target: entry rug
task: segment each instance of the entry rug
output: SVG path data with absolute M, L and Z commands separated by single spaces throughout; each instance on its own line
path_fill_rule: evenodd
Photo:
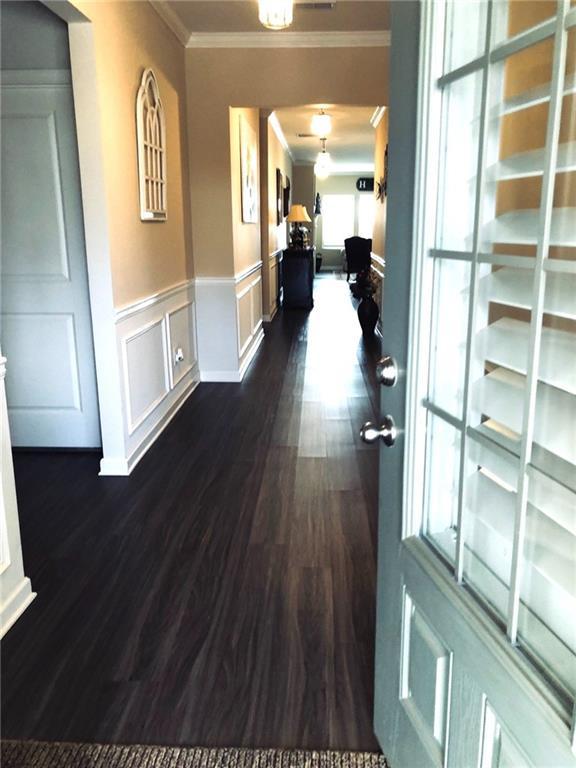
M 133 745 L 135 746 L 24 741 L 5 741 L 1 743 L 1 768 L 390 768 L 384 756 L 376 753 L 362 752 L 315 751 L 273 749 L 198 748 Z

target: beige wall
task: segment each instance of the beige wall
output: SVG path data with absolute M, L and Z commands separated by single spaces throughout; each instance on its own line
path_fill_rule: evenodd
M 219 276 L 232 274 L 234 259 L 229 256 L 233 246 L 233 220 L 230 187 L 230 133 L 229 107 L 234 106 L 268 108 L 313 103 L 335 103 L 367 106 L 387 102 L 388 48 L 303 48 L 296 49 L 188 49 L 186 53 L 192 208 L 194 212 L 193 240 L 196 275 Z
M 240 123 L 243 119 L 253 130 L 254 150 L 258 158 L 259 124 L 259 110 L 252 108 L 230 108 L 229 113 L 230 160 L 229 176 L 231 185 L 232 213 L 232 225 L 233 245 L 231 254 L 225 250 L 219 255 L 231 258 L 232 263 L 228 265 L 233 274 L 239 273 L 261 259 L 260 226 L 260 210 L 257 223 L 242 222 L 241 167 L 240 142 Z
M 262 276 L 263 314 L 270 319 L 276 310 L 277 280 L 277 259 L 275 254 L 286 247 L 288 226 L 286 222 L 277 225 L 276 169 L 282 172 L 284 187 L 289 177 L 293 190 L 293 173 L 291 157 L 281 144 L 269 120 L 269 110 L 261 110 L 260 128 L 261 192 L 261 250 L 263 262 Z
M 85 2 L 78 0 L 75 4 L 93 23 L 95 41 L 101 124 L 104 149 L 104 167 L 109 219 L 110 252 L 115 307 L 119 307 L 181 282 L 193 274 L 191 243 L 185 100 L 185 51 L 147 2 Z M 135 104 L 142 71 L 151 66 L 157 78 L 166 115 L 167 141 L 168 218 L 167 222 L 140 222 L 139 207 Z
M 374 173 L 375 185 L 375 195 L 377 190 L 377 183 L 381 181 L 384 177 L 384 162 L 386 146 L 388 142 L 388 110 L 386 110 L 377 126 L 375 133 L 375 150 L 374 161 L 375 169 Z M 373 234 L 373 244 L 372 249 L 373 253 L 383 258 L 385 257 L 386 214 L 387 202 L 385 197 L 384 202 L 376 201 L 376 211 Z
M 268 235 L 268 255 L 271 255 L 277 251 L 286 247 L 288 226 L 287 222 L 277 225 L 276 207 L 276 168 L 282 172 L 284 187 L 288 177 L 293 190 L 293 169 L 291 157 L 282 146 L 272 127 L 268 121 L 267 135 L 268 139 L 268 203 L 267 207 Z M 292 193 L 290 199 L 294 199 Z

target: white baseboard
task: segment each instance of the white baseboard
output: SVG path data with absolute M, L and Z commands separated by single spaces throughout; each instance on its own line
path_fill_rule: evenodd
M 269 323 L 273 321 L 278 312 L 278 306 L 274 305 L 272 312 L 268 314 L 263 315 L 263 321 Z
M 195 380 L 189 383 L 178 398 L 166 412 L 161 420 L 155 425 L 133 453 L 126 459 L 121 458 L 117 459 L 102 459 L 100 467 L 100 475 L 104 476 L 109 475 L 120 475 L 125 476 L 130 475 L 132 471 L 152 445 L 158 438 L 168 425 L 198 385 L 199 381 Z
M 32 591 L 30 579 L 25 576 L 18 586 L 6 599 L 2 606 L 0 616 L 0 638 L 4 636 L 35 598 L 38 594 Z
M 264 338 L 264 331 L 261 326 L 254 336 L 253 340 L 242 361 L 239 372 L 240 374 L 240 380 L 242 380 Z
M 122 457 L 103 457 L 100 462 L 100 467 L 99 476 L 126 476 L 130 474 L 127 458 Z
M 239 371 L 209 371 L 203 370 L 201 373 L 201 382 L 222 383 L 239 383 L 242 379 Z

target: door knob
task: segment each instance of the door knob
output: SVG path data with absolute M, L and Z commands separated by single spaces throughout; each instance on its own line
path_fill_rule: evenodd
M 382 420 L 382 425 L 379 427 L 370 422 L 366 422 L 362 427 L 360 431 L 360 436 L 363 441 L 369 444 L 375 443 L 380 438 L 388 448 L 393 446 L 397 436 L 397 430 L 393 418 L 389 415 L 385 415 Z
M 397 361 L 391 355 L 386 355 L 380 359 L 376 367 L 376 376 L 379 383 L 384 386 L 392 387 L 397 383 L 398 371 Z

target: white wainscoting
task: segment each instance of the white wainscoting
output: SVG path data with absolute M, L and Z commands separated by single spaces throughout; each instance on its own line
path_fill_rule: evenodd
M 278 292 L 278 270 L 279 260 L 282 255 L 282 251 L 276 251 L 268 257 L 268 267 L 269 301 L 269 312 L 263 315 L 263 320 L 266 322 L 271 322 L 278 311 L 278 304 L 277 300 Z
M 0 354 L 0 638 L 5 634 L 30 604 L 37 594 L 32 591 L 30 579 L 25 576 L 22 555 L 18 514 L 6 401 L 5 394 L 5 383 L 6 359 Z
M 240 382 L 264 337 L 262 311 L 262 262 L 260 261 L 233 277 L 199 277 L 195 279 L 198 327 L 198 352 L 201 380 L 212 382 Z
M 134 467 L 172 418 L 199 382 L 195 308 L 195 295 L 193 281 L 187 281 L 174 287 L 117 310 L 115 319 L 116 325 L 117 347 L 121 370 L 126 456 L 121 460 L 108 461 L 104 458 L 100 474 L 129 474 Z

